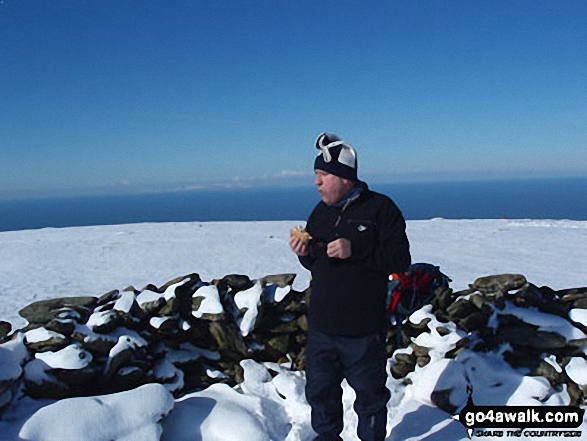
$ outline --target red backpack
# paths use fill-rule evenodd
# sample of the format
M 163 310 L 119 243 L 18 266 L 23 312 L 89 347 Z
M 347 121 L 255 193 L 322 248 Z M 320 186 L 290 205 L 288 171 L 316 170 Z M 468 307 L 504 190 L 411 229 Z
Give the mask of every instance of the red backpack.
M 438 287 L 448 288 L 451 279 L 440 271 L 440 267 L 426 263 L 416 263 L 411 265 L 406 272 L 398 274 L 391 274 L 388 286 L 387 311 L 391 320 L 395 319 L 395 322 L 402 321 L 414 312 L 430 302 L 434 296 Z

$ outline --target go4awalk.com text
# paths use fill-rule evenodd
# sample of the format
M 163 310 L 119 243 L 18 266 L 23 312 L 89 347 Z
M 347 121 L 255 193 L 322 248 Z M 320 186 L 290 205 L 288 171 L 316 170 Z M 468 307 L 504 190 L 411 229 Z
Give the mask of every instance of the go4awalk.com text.
M 546 438 L 581 438 L 582 430 L 577 430 L 583 422 L 584 410 L 576 406 L 475 406 L 471 400 L 456 417 L 467 429 L 470 439 L 473 435 L 477 437 Z

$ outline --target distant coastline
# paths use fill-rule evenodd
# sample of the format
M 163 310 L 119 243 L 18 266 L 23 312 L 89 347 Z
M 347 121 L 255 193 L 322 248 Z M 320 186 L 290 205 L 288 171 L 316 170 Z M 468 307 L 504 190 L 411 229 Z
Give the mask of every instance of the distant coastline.
M 203 190 L 157 194 L 57 198 L 11 201 L 0 201 L 0 231 L 6 231 L 43 228 L 152 222 L 223 221 L 305 220 L 319 199 L 315 188 L 307 186 L 296 188 L 274 188 Z M 438 217 L 453 219 L 556 219 L 587 220 L 587 178 L 540 179 L 372 184 L 370 188 L 391 196 L 402 210 L 407 220 L 420 220 Z

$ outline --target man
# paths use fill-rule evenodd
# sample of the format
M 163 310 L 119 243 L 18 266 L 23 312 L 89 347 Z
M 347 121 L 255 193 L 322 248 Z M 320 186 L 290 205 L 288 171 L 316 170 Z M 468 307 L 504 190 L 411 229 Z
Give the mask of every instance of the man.
M 306 269 L 311 270 L 312 278 L 308 317 L 309 326 L 306 361 L 306 397 L 311 407 L 312 426 L 318 435 L 315 441 L 339 440 L 343 428 L 342 383 L 344 377 L 356 393 L 354 408 L 359 416 L 357 434 L 362 441 L 383 441 L 386 434 L 387 411 L 386 406 L 391 394 L 386 387 L 386 356 L 385 336 L 387 328 L 386 309 L 388 275 L 405 271 L 411 262 L 405 222 L 401 212 L 390 198 L 370 190 L 366 184 L 357 179 L 357 158 L 354 148 L 332 134 L 322 133 L 316 141 L 316 147 L 321 150 L 315 161 L 315 182 L 322 200 L 315 208 L 308 219 L 306 229 L 312 238 L 307 242 L 293 235 L 290 240 L 290 246 Z

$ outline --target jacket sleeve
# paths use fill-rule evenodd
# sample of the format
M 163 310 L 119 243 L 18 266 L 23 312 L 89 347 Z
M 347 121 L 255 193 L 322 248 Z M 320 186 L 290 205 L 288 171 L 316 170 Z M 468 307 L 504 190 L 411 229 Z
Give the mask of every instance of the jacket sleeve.
M 315 259 L 314 260 L 311 256 L 307 255 L 308 256 L 298 256 L 298 258 L 302 266 L 308 270 L 311 271 L 312 265 Z
M 406 223 L 400 210 L 391 202 L 385 205 L 378 213 L 375 220 L 376 224 L 376 234 L 373 242 L 367 243 L 356 241 L 352 241 L 352 253 L 351 258 L 354 263 L 361 265 L 373 270 L 387 274 L 405 272 L 411 263 L 411 257 L 409 247 L 409 243 L 406 232 Z
M 298 259 L 303 267 L 311 272 L 313 264 L 316 259 L 315 251 L 313 247 L 308 244 L 309 254 L 305 256 L 298 256 Z M 306 227 L 306 231 L 313 237 L 313 227 L 316 209 L 314 209 L 307 221 Z

